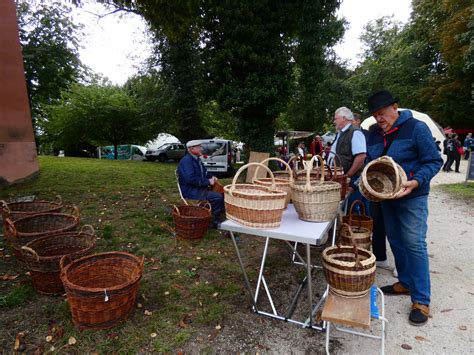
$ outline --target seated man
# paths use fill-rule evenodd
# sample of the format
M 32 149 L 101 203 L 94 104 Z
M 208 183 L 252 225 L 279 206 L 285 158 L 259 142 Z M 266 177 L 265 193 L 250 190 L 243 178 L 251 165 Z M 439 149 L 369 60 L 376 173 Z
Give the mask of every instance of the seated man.
M 179 184 L 184 198 L 198 200 L 207 200 L 211 205 L 213 219 L 211 227 L 216 228 L 217 224 L 221 222 L 219 215 L 224 211 L 224 199 L 223 194 L 209 190 L 208 188 L 216 183 L 217 179 L 216 177 L 209 174 L 199 157 L 202 155 L 202 150 L 201 141 L 197 140 L 188 141 L 186 145 L 188 153 L 180 161 L 178 167 Z

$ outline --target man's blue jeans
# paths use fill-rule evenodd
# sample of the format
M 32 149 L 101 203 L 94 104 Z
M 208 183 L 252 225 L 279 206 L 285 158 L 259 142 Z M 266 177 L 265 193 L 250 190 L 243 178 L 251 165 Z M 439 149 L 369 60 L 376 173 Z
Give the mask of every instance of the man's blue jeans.
M 383 215 L 387 236 L 394 255 L 399 280 L 402 285 L 410 290 L 411 301 L 426 305 L 430 305 L 430 284 L 429 265 L 426 240 L 428 209 L 428 196 L 426 195 L 404 200 L 386 200 L 381 203 Z

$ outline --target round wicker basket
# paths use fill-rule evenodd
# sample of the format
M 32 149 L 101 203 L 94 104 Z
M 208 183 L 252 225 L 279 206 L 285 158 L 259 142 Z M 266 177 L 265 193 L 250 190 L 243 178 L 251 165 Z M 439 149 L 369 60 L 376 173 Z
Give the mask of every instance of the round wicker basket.
M 300 219 L 312 222 L 322 222 L 329 221 L 336 213 L 339 205 L 341 184 L 333 181 L 324 181 L 324 161 L 320 156 L 315 155 L 307 166 L 306 175 L 306 181 L 295 180 L 291 185 L 292 191 L 292 200 L 298 215 Z M 315 159 L 319 159 L 321 166 L 321 174 L 320 181 L 311 181 L 310 174 L 312 169 L 312 164 Z
M 347 223 L 352 227 L 359 227 L 365 228 L 372 232 L 373 228 L 373 220 L 371 216 L 366 215 L 365 207 L 364 203 L 360 200 L 355 200 L 351 205 L 349 210 L 349 214 L 343 217 L 343 223 Z M 359 214 L 354 213 L 353 210 L 355 206 L 360 206 L 361 213 Z
M 371 231 L 368 229 L 363 227 L 351 226 L 352 235 L 346 226 L 349 224 L 344 224 L 341 228 L 339 232 L 339 244 L 347 246 L 351 246 L 354 244 L 358 247 L 363 249 L 370 250 L 372 244 L 371 235 Z
M 232 184 L 224 186 L 224 199 L 227 218 L 243 225 L 254 228 L 261 228 L 265 229 L 274 228 L 278 228 L 281 222 L 282 214 L 285 207 L 287 193 L 283 191 L 277 190 L 274 180 L 274 176 L 270 169 L 264 165 L 259 163 L 248 163 L 239 169 L 233 179 Z M 262 167 L 269 171 L 273 184 L 269 187 L 252 184 L 235 184 L 242 171 L 253 165 Z
M 206 201 L 204 206 L 199 205 L 193 206 L 191 205 L 173 206 L 173 210 L 172 214 L 175 227 L 175 232 L 178 239 L 193 240 L 201 240 L 206 233 L 212 220 L 210 204 Z

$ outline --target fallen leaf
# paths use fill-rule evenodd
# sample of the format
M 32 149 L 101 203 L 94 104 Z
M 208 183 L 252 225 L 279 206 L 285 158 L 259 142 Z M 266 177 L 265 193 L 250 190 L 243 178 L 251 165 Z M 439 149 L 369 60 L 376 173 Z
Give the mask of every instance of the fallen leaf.
M 216 330 L 220 330 L 221 328 L 220 324 L 219 326 L 218 324 L 215 328 Z
M 53 338 L 51 335 L 47 335 L 49 336 L 46 336 L 46 340 L 47 342 L 51 342 Z
M 150 334 L 151 339 L 152 338 L 156 338 L 157 337 L 157 333 L 154 332 Z
M 216 297 L 218 296 L 218 292 L 216 292 L 211 296 Z
M 201 260 L 201 257 L 197 256 L 196 258 L 197 260 Z
M 0 276 L 0 280 L 5 281 L 10 281 L 15 279 L 20 276 L 18 275 L 20 274 L 12 275 L 7 274 Z
M 179 327 L 183 328 L 187 328 L 188 327 L 188 323 L 187 325 L 183 320 L 180 320 L 179 325 Z
M 142 308 L 142 304 L 140 303 L 138 303 L 137 306 L 137 308 Z
M 151 267 L 151 270 L 158 270 L 161 268 L 158 266 L 155 266 Z
M 166 294 L 166 296 L 170 294 L 170 292 L 169 291 L 165 291 L 164 294 L 165 296 Z
M 444 309 L 440 311 L 442 313 L 449 312 L 453 310 L 454 309 Z
M 412 347 L 410 345 L 406 344 L 402 344 L 401 347 L 406 350 L 412 350 Z
M 460 328 L 459 329 L 463 331 L 467 330 L 467 326 L 466 325 L 462 325 L 458 327 Z
M 14 349 L 15 351 L 19 351 L 20 347 L 22 344 L 22 339 L 25 335 L 25 333 L 24 332 L 20 332 L 16 334 L 15 342 L 14 345 Z
M 144 313 L 146 316 L 151 316 L 152 314 L 152 312 L 147 310 L 145 310 Z
M 426 341 L 427 339 L 422 336 L 415 336 L 415 339 L 421 341 Z
M 71 345 L 77 344 L 76 343 L 77 341 L 74 337 L 70 336 L 68 340 L 68 344 Z

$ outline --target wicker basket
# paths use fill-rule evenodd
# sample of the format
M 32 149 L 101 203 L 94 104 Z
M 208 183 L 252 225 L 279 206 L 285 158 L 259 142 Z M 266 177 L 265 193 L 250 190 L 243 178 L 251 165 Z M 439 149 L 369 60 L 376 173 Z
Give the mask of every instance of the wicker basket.
M 330 290 L 335 293 L 344 297 L 353 298 L 361 297 L 367 294 L 375 280 L 376 264 L 375 256 L 369 251 L 355 246 L 343 246 L 337 245 L 325 249 L 322 254 L 324 272 L 326 280 L 330 286 Z M 351 234 L 351 227 L 345 223 L 345 226 Z
M 366 228 L 354 226 L 351 226 L 352 235 L 346 226 L 347 224 L 343 224 L 339 232 L 339 244 L 347 246 L 351 246 L 354 244 L 358 247 L 363 249 L 370 250 L 372 244 L 371 235 L 371 231 Z
M 359 188 L 363 196 L 367 198 L 368 200 L 376 202 L 388 199 L 393 199 L 402 189 L 402 184 L 408 179 L 404 170 L 388 156 L 382 156 L 366 165 L 361 175 L 359 186 Z
M 286 208 L 291 199 L 291 188 L 290 183 L 293 182 L 293 175 L 290 166 L 284 161 L 278 158 L 271 157 L 259 162 L 263 164 L 271 160 L 277 161 L 285 165 L 286 169 L 285 171 L 288 173 L 288 178 L 284 178 L 280 177 L 280 178 L 275 177 L 273 181 L 271 178 L 256 178 L 259 167 L 255 169 L 254 177 L 252 179 L 252 183 L 258 185 L 269 187 L 271 187 L 273 182 L 278 190 L 286 192 L 287 194 L 285 202 L 285 208 Z
M 373 220 L 371 216 L 366 215 L 365 207 L 364 203 L 360 200 L 355 200 L 351 205 L 349 210 L 349 214 L 343 217 L 343 223 L 347 223 L 352 227 L 359 227 L 365 228 L 372 232 L 373 228 Z M 358 214 L 353 212 L 354 207 L 358 205 L 360 208 L 362 213 Z
M 39 213 L 60 212 L 63 207 L 61 196 L 57 195 L 55 200 L 53 201 L 36 200 L 32 201 L 12 202 L 8 203 L 0 199 L 0 213 L 2 217 L 3 223 L 3 234 L 6 240 L 9 241 L 8 235 L 8 231 L 6 221 L 8 219 L 14 221 L 20 218 L 28 216 Z
M 217 192 L 223 194 L 224 192 L 224 186 L 219 182 L 217 181 L 212 185 L 211 190 L 212 191 Z
M 193 240 L 200 240 L 205 235 L 212 220 L 211 209 L 210 204 L 206 201 L 205 206 L 190 206 L 192 205 L 173 206 L 173 210 L 172 214 L 175 227 L 175 232 L 178 239 Z
M 324 161 L 320 156 L 316 155 L 311 160 L 307 168 L 306 182 L 296 180 L 291 184 L 292 192 L 292 200 L 298 215 L 300 219 L 312 222 L 323 222 L 331 220 L 335 215 L 339 206 L 341 185 L 333 181 L 324 181 Z M 315 182 L 311 182 L 310 175 L 312 164 L 315 159 L 319 159 L 322 173 L 319 181 Z
M 18 260 L 23 261 L 23 256 L 21 251 L 21 247 L 27 244 L 27 243 L 45 236 L 74 230 L 79 225 L 80 217 L 79 209 L 74 206 L 71 214 L 61 213 L 39 213 L 34 215 L 21 218 L 15 221 L 8 219 L 6 220 L 8 232 L 7 235 L 13 248 L 14 254 Z
M 65 232 L 43 237 L 30 242 L 22 247 L 23 258 L 31 274 L 32 282 L 34 287 L 38 292 L 46 294 L 60 294 L 64 293 L 64 288 L 60 276 L 60 268 L 59 263 L 62 256 L 66 255 L 73 260 L 89 254 L 95 247 L 95 242 L 96 238 L 94 228 L 90 225 L 84 225 L 79 232 Z
M 140 282 L 142 276 L 144 257 L 140 258 L 132 254 L 124 252 L 108 252 L 83 257 L 72 261 L 66 256 L 62 257 L 60 262 L 61 270 L 61 279 L 64 285 L 74 324 L 80 329 L 103 329 L 110 328 L 129 316 L 134 307 Z
M 235 184 L 242 171 L 253 165 L 259 166 L 264 168 L 270 173 L 272 181 L 274 181 L 274 175 L 268 167 L 259 163 L 248 163 L 239 169 L 233 179 L 232 184 L 224 187 L 224 198 L 227 218 L 243 225 L 254 228 L 261 228 L 265 229 L 272 228 L 278 228 L 281 222 L 282 214 L 285 207 L 287 193 L 283 191 L 277 190 L 274 182 L 271 187 L 262 186 L 251 184 Z
M 328 168 L 329 175 L 326 179 L 329 181 L 333 181 L 338 182 L 341 186 L 340 196 L 341 200 L 344 200 L 346 196 L 348 184 L 348 179 L 347 175 L 344 174 L 341 161 L 339 156 L 332 152 L 330 153 L 334 155 L 334 159 L 332 159 L 333 165 L 334 166 Z M 339 161 L 339 166 L 337 165 L 336 161 Z

